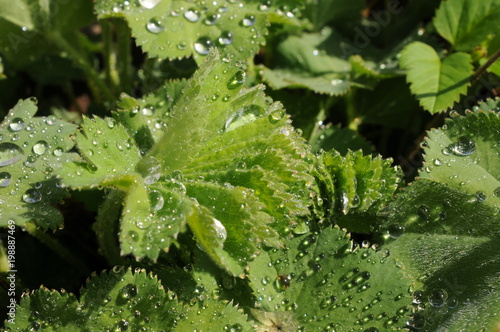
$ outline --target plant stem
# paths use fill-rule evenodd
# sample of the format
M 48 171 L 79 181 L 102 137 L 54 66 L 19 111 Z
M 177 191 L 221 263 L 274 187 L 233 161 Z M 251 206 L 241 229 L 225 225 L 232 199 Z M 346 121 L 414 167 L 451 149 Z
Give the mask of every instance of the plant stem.
M 132 68 L 131 45 L 131 34 L 130 29 L 126 23 L 122 20 L 117 20 L 115 25 L 118 51 L 117 66 L 121 90 L 120 92 L 124 91 L 131 94 L 132 86 L 133 73 Z
M 114 88 L 115 84 L 112 73 L 113 67 L 113 43 L 112 28 L 110 22 L 107 20 L 103 20 L 105 21 L 101 22 L 102 36 L 103 48 L 102 46 L 104 68 L 105 78 L 107 85 Z
M 88 268 L 84 262 L 77 256 L 73 254 L 65 247 L 50 235 L 38 229 L 34 224 L 30 223 L 26 223 L 23 228 L 31 235 L 36 238 L 42 243 L 58 254 L 84 275 L 89 275 L 91 271 Z
M 479 79 L 479 78 L 492 64 L 496 62 L 500 56 L 500 49 L 499 49 L 489 58 L 487 62 L 477 69 L 475 73 L 472 75 L 471 82 L 474 82 Z
M 72 58 L 81 68 L 86 74 L 88 78 L 98 89 L 96 97 L 101 93 L 107 101 L 111 102 L 115 99 L 111 91 L 100 77 L 98 72 L 94 69 L 86 58 L 80 54 L 81 53 L 71 45 L 66 40 L 60 33 L 56 32 L 49 33 L 49 38 L 54 42 Z

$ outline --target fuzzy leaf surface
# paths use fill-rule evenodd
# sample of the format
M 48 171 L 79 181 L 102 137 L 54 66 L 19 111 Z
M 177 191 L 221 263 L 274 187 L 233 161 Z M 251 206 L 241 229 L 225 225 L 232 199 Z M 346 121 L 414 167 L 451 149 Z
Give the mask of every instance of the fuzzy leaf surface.
M 500 0 L 486 0 L 479 2 L 472 0 L 449 0 L 442 2 L 436 13 L 433 23 L 439 33 L 455 47 L 458 51 L 470 51 L 487 39 L 488 34 L 495 33 L 500 29 Z
M 14 220 L 16 225 L 21 226 L 27 222 L 32 222 L 45 229 L 55 229 L 62 226 L 62 217 L 59 211 L 50 204 L 65 198 L 67 194 L 65 189 L 61 188 L 54 175 L 61 165 L 73 159 L 72 155 L 64 154 L 74 146 L 70 136 L 77 127 L 53 116 L 45 117 L 33 117 L 37 110 L 36 102 L 32 100 L 21 100 L 9 113 L 0 125 L 0 199 L 2 207 L 0 214 L 1 225 L 6 227 L 8 220 Z
M 426 110 L 432 113 L 438 113 L 444 111 L 458 101 L 461 95 L 466 93 L 467 89 L 470 84 L 470 78 L 473 72 L 470 55 L 460 52 L 452 54 L 441 61 L 435 50 L 430 46 L 421 42 L 413 42 L 404 48 L 401 53 L 400 64 L 402 68 L 407 70 L 407 81 L 411 84 L 410 89 L 419 101 L 421 106 Z
M 464 116 L 455 116 L 446 121 L 446 128 L 435 129 L 428 133 L 429 137 L 425 151 L 426 164 L 420 178 L 399 195 L 389 208 L 388 223 L 388 235 L 398 239 L 387 246 L 391 253 L 399 258 L 404 265 L 408 264 L 408 273 L 421 281 L 419 296 L 427 309 L 418 313 L 414 322 L 415 326 L 425 326 L 428 331 L 471 330 L 493 330 L 498 321 L 500 281 L 498 274 L 500 259 L 498 254 L 500 194 L 500 188 L 498 168 L 500 154 L 498 145 L 500 124 L 498 113 L 480 110 Z
M 248 277 L 257 300 L 256 304 L 259 311 L 252 311 L 259 327 L 264 327 L 296 331 L 298 326 L 302 326 L 308 330 L 331 329 L 342 330 L 358 326 L 365 330 L 371 328 L 382 330 L 394 330 L 403 325 L 409 315 L 411 300 L 407 289 L 413 283 L 395 263 L 393 259 L 385 257 L 382 253 L 367 248 L 351 251 L 351 243 L 345 232 L 337 228 L 327 228 L 318 233 L 308 233 L 289 240 L 285 249 L 272 250 L 256 258 L 250 265 Z
M 267 13 L 258 10 L 256 5 L 249 3 L 240 7 L 238 3 L 228 1 L 214 2 L 209 2 L 203 5 L 187 1 L 170 0 L 162 1 L 147 1 L 131 2 L 128 6 L 114 0 L 99 0 L 96 5 L 96 10 L 99 18 L 118 17 L 126 19 L 138 44 L 152 57 L 167 58 L 171 59 L 192 56 L 200 65 L 209 52 L 209 47 L 219 47 L 224 56 L 234 56 L 241 59 L 248 58 L 258 51 L 260 45 L 264 43 L 264 37 L 267 32 Z

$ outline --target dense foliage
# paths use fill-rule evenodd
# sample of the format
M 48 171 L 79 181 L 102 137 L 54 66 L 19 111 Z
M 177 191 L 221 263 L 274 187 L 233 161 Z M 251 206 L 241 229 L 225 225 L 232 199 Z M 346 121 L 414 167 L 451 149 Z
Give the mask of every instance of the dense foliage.
M 494 331 L 500 330 L 500 109 L 499 88 L 500 66 L 500 0 L 372 0 L 214 0 L 77 0 L 0 0 L 0 182 L 0 298 L 5 331 Z

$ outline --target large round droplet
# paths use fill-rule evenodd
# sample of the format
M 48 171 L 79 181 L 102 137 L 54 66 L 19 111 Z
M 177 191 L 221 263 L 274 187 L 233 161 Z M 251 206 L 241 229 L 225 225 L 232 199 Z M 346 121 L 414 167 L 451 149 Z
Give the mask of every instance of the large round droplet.
M 241 22 L 242 25 L 246 27 L 250 27 L 254 25 L 256 21 L 256 20 L 255 16 L 251 15 L 246 15 Z
M 32 149 L 34 154 L 39 155 L 39 156 L 44 154 L 47 150 L 48 148 L 48 144 L 44 141 L 38 141 L 33 147 Z
M 388 233 L 390 237 L 394 239 L 398 238 L 403 235 L 405 229 L 404 226 L 397 224 L 393 224 L 388 227 Z
M 211 40 L 207 37 L 200 37 L 193 45 L 196 52 L 201 55 L 207 55 L 209 52 L 210 48 L 212 44 Z
M 4 143 L 0 143 L 0 167 L 11 165 L 23 158 L 24 154 L 24 152 L 21 147 L 13 143 L 10 143 L 6 142 Z
M 428 297 L 429 304 L 433 307 L 437 307 L 435 308 L 441 307 L 445 304 L 448 297 L 448 295 L 446 291 L 442 289 L 438 289 L 431 292 Z
M 42 195 L 38 190 L 34 189 L 28 189 L 22 197 L 22 200 L 27 203 L 36 203 L 41 201 L 42 199 Z
M 239 109 L 230 116 L 226 122 L 223 129 L 227 132 L 235 129 L 241 126 L 252 122 L 256 120 L 258 116 L 262 114 L 263 110 L 260 106 L 254 105 L 250 105 Z
M 228 31 L 224 31 L 220 36 L 218 39 L 220 45 L 224 46 L 232 44 L 233 40 L 233 35 L 232 33 Z
M 159 191 L 155 190 L 154 190 L 149 194 L 150 200 L 150 204 L 152 209 L 156 211 L 161 210 L 164 205 L 165 201 L 163 196 Z
M 138 170 L 141 175 L 143 175 L 145 183 L 149 185 L 156 183 L 160 179 L 161 175 L 161 165 L 159 161 L 154 156 L 150 156 L 143 159 L 138 166 Z
M 152 18 L 147 22 L 146 27 L 146 29 L 150 32 L 156 34 L 162 32 L 164 29 L 164 27 L 160 20 L 156 18 Z
M 11 174 L 7 172 L 0 172 L 0 187 L 5 187 L 9 185 L 11 181 Z
M 199 21 L 199 20 L 201 16 L 200 12 L 196 9 L 195 8 L 191 8 L 185 11 L 184 16 L 188 21 L 193 23 Z
M 285 115 L 285 111 L 282 109 L 277 109 L 279 110 L 272 111 L 269 115 L 269 121 L 272 123 L 276 123 L 281 120 L 284 116 Z
M 463 136 L 458 139 L 456 143 L 452 144 L 450 147 L 451 152 L 456 155 L 461 156 L 467 156 L 471 154 L 475 151 L 475 144 L 473 140 L 468 137 L 464 136 Z
M 206 19 L 204 20 L 204 24 L 211 26 L 211 25 L 215 25 L 218 20 L 219 19 L 221 15 L 219 14 L 215 14 L 211 15 L 208 15 Z
M 157 6 L 161 1 L 162 0 L 139 0 L 140 5 L 144 7 L 144 8 L 151 9 Z
M 493 193 L 495 195 L 493 196 L 500 197 L 500 187 L 499 187 L 495 189 Z
M 14 118 L 9 125 L 9 130 L 15 132 L 21 131 L 24 127 L 24 121 L 20 118 Z
M 240 86 L 245 82 L 246 78 L 246 72 L 241 70 L 240 70 L 235 73 L 235 75 L 228 81 L 227 86 L 227 88 L 231 90 L 236 88 Z

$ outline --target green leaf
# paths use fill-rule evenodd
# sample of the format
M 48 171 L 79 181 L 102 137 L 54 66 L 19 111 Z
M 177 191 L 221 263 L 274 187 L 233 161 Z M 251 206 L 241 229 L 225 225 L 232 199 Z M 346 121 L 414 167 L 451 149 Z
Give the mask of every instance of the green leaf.
M 125 5 L 115 0 L 101 0 L 96 2 L 96 10 L 99 18 L 120 17 L 126 19 L 138 44 L 151 56 L 169 59 L 193 56 L 199 64 L 203 62 L 211 47 L 219 47 L 223 56 L 234 56 L 241 59 L 251 57 L 264 42 L 264 36 L 266 35 L 267 13 L 258 10 L 256 5 L 235 3 L 229 1 L 209 2 L 203 5 L 186 1 L 167 0 L 163 1 L 140 1 Z
M 3 62 L 2 63 L 2 59 L 0 56 L 0 80 L 3 79 L 7 78 L 6 77 L 4 73 L 3 74 L 4 69 Z
M 306 7 L 303 13 L 304 17 L 308 18 L 314 25 L 316 29 L 321 29 L 327 22 L 333 22 L 338 24 L 348 22 L 352 22 L 361 19 L 361 13 L 365 5 L 365 3 L 361 0 L 348 1 L 336 0 L 324 0 L 316 1 L 308 0 L 306 3 Z
M 61 165 L 73 159 L 71 155 L 63 153 L 74 147 L 70 137 L 76 127 L 53 116 L 45 117 L 33 117 L 37 110 L 35 100 L 21 100 L 9 113 L 0 125 L 0 199 L 2 206 L 0 213 L 1 226 L 6 226 L 9 220 L 14 220 L 16 225 L 20 226 L 31 221 L 39 227 L 55 229 L 62 226 L 62 215 L 50 204 L 57 202 L 66 197 L 66 190 L 61 188 L 54 176 Z
M 429 45 L 419 42 L 414 42 L 406 46 L 401 53 L 400 66 L 407 71 L 407 81 L 412 84 L 410 87 L 413 94 L 415 94 L 421 105 L 424 109 L 432 113 L 443 112 L 459 100 L 461 94 L 465 94 L 470 83 L 470 78 L 473 72 L 470 55 L 463 53 L 456 53 L 452 54 L 441 61 L 435 50 Z
M 426 162 L 424 170 L 420 174 L 420 178 L 427 178 L 437 182 L 445 184 L 452 188 L 468 194 L 472 200 L 484 201 L 483 204 L 500 209 L 500 161 L 500 156 L 498 152 L 498 141 L 500 129 L 500 119 L 498 113 L 478 111 L 465 116 L 455 116 L 446 120 L 446 129 L 442 128 L 429 131 L 427 143 L 429 147 L 425 149 L 425 156 Z
M 487 39 L 488 34 L 497 32 L 500 28 L 500 1 L 496 0 L 486 0 L 479 2 L 472 0 L 449 0 L 442 2 L 436 13 L 433 23 L 439 33 L 455 47 L 458 51 L 470 51 L 476 46 L 480 45 L 483 41 Z
M 289 331 L 297 331 L 299 325 L 308 330 L 342 330 L 357 327 L 364 331 L 371 328 L 387 331 L 404 326 L 411 309 L 411 298 L 407 292 L 412 282 L 395 263 L 392 258 L 388 258 L 382 253 L 369 248 L 351 250 L 352 244 L 344 232 L 337 228 L 327 228 L 318 233 L 310 233 L 290 239 L 285 249 L 273 250 L 261 255 L 249 264 L 248 276 L 256 298 L 256 308 L 262 311 L 251 311 L 259 327 L 282 329 Z
M 71 35 L 74 40 L 74 31 L 92 22 L 94 18 L 92 14 L 92 3 L 88 1 L 69 2 L 52 0 L 48 1 L 23 0 L 17 1 L 15 5 L 6 0 L 0 0 L 0 45 L 4 57 L 13 65 L 25 65 L 42 55 L 58 53 L 61 49 L 54 43 L 51 34 L 59 34 L 66 36 Z
M 500 258 L 498 254 L 500 195 L 499 151 L 498 147 L 500 122 L 498 113 L 480 110 L 464 116 L 454 116 L 447 120 L 443 128 L 431 130 L 428 134 L 425 151 L 426 163 L 419 179 L 397 196 L 396 200 L 389 206 L 387 218 L 387 237 L 398 238 L 386 248 L 406 266 L 410 275 L 420 280 L 420 288 L 415 295 L 422 306 L 412 324 L 416 327 L 425 327 L 428 331 L 455 330 L 492 330 L 498 320 L 497 313 L 500 307 L 498 269 Z
M 398 169 L 391 166 L 391 159 L 385 160 L 380 157 L 363 156 L 361 149 L 355 152 L 349 151 L 345 156 L 341 156 L 336 150 L 330 152 L 322 152 L 318 155 L 315 175 L 319 191 L 318 210 L 319 215 L 330 217 L 340 213 L 345 215 L 352 210 L 362 212 L 370 210 L 376 212 L 385 201 L 389 199 L 397 187 L 400 180 Z

